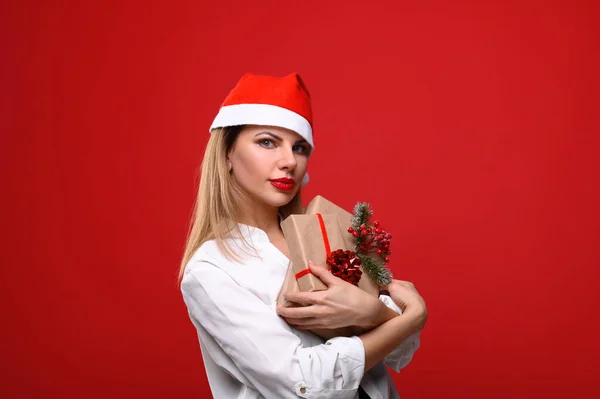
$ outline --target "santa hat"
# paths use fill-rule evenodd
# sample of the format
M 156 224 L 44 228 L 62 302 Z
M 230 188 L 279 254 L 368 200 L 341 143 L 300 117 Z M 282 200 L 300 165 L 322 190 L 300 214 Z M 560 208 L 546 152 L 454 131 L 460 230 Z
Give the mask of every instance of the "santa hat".
M 310 146 L 314 149 L 312 129 L 312 112 L 310 95 L 300 76 L 296 73 L 292 73 L 284 77 L 276 77 L 247 73 L 240 80 L 223 102 L 220 109 L 211 126 L 210 131 L 216 128 L 248 124 L 274 126 L 290 129 L 297 133 L 307 141 Z M 308 173 L 303 180 L 303 185 L 308 182 Z
M 243 76 L 224 101 L 210 128 L 211 132 L 214 128 L 249 124 L 275 126 L 289 129 L 295 131 L 301 136 L 314 148 L 312 130 L 312 113 L 310 95 L 298 73 L 292 73 L 284 77 L 273 77 L 248 73 Z

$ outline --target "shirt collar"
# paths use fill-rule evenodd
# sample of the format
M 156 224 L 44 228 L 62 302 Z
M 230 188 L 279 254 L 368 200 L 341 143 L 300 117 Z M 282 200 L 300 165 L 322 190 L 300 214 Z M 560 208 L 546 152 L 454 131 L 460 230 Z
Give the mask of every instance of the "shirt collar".
M 242 237 L 246 240 L 259 241 L 270 241 L 265 231 L 257 227 L 241 223 L 237 223 Z M 234 228 L 230 233 L 233 238 L 239 238 L 238 233 Z M 279 214 L 280 227 L 283 221 L 283 218 L 281 214 Z

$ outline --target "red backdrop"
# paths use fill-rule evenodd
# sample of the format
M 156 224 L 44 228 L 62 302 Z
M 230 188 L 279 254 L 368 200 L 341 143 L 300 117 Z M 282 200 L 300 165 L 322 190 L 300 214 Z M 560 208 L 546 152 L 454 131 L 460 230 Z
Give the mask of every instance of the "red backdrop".
M 431 315 L 413 364 L 394 377 L 403 398 L 521 398 L 598 397 L 598 267 L 600 263 L 598 210 L 599 80 L 599 32 L 594 1 L 438 2 L 256 1 L 152 2 L 9 1 L 1 3 L 0 39 L 2 43 L 0 169 L 2 184 L 1 374 L 0 396 L 8 398 L 57 397 L 100 398 L 191 398 L 208 396 L 209 392 L 196 336 L 176 285 L 176 275 L 197 183 L 198 167 L 208 136 L 207 129 L 223 98 L 245 71 L 281 75 L 296 71 L 303 76 L 314 99 L 316 150 L 309 166 L 312 181 L 305 191 L 306 201 L 319 192 L 349 209 L 358 199 L 371 201 L 378 217 L 394 235 L 392 267 L 396 277 L 413 281 L 427 300 Z

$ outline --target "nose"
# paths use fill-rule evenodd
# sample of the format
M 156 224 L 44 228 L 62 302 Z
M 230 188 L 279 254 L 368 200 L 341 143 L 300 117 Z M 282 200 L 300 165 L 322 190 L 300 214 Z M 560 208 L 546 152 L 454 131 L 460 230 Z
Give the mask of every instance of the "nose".
M 291 171 L 295 169 L 297 165 L 296 155 L 291 148 L 283 147 L 280 152 L 280 158 L 278 162 L 279 168 L 283 170 L 287 170 Z

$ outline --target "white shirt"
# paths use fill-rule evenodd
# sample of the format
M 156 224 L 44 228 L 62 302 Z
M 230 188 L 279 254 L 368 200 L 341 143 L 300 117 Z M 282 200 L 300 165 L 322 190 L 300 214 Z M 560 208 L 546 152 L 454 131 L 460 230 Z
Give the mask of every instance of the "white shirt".
M 287 270 L 289 259 L 270 242 L 265 232 L 260 229 L 240 224 L 243 236 L 258 252 L 259 257 L 242 251 L 236 251 L 241 258 L 239 263 L 228 260 L 222 253 L 214 240 L 206 242 L 196 251 L 187 265 L 181 285 L 181 291 L 191 320 L 197 331 L 204 363 L 212 393 L 215 399 L 302 398 L 358 398 L 359 383 L 372 399 L 400 398 L 385 365 L 398 372 L 409 363 L 420 344 L 420 336 L 418 332 L 408 338 L 382 361 L 365 373 L 365 350 L 359 337 L 336 337 L 325 341 L 313 333 L 292 328 L 276 313 L 276 300 Z M 380 299 L 388 306 L 401 313 L 390 297 L 382 295 Z M 235 234 L 229 241 L 243 249 L 243 241 Z

